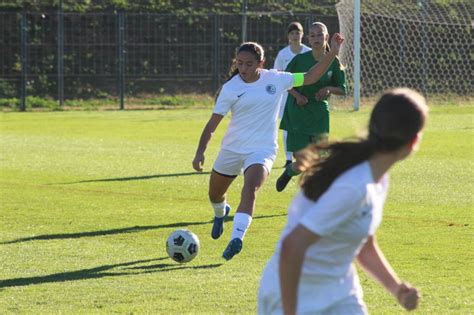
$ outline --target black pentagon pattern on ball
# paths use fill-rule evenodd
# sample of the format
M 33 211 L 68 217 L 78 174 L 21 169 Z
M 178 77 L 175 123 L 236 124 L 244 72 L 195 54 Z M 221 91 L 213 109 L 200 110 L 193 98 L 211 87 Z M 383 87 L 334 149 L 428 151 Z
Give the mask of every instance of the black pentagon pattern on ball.
M 173 258 L 175 261 L 180 262 L 184 260 L 184 256 L 180 253 L 174 253 Z
M 180 235 L 172 241 L 174 242 L 174 245 L 178 246 L 182 246 L 182 244 L 183 244 L 185 240 L 183 236 L 181 235 Z
M 192 255 L 193 254 L 197 251 L 197 247 L 195 243 L 191 243 L 188 247 L 187 249 L 189 253 L 190 254 Z

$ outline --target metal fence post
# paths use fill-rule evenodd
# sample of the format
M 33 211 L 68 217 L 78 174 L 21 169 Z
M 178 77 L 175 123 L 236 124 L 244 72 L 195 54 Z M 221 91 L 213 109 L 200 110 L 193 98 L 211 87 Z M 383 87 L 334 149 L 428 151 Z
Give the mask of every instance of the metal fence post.
M 58 40 L 57 45 L 57 73 L 58 79 L 57 77 L 58 93 L 58 102 L 61 107 L 64 105 L 64 21 L 63 6 L 63 2 L 64 1 L 60 0 L 58 8 L 58 17 L 57 15 L 58 23 L 57 36 Z
M 242 42 L 246 42 L 247 40 L 247 16 L 248 4 L 247 6 L 248 1 L 247 0 L 243 0 L 242 3 Z
M 120 109 L 123 110 L 124 108 L 124 70 L 124 62 L 125 55 L 124 41 L 124 13 L 119 11 L 118 16 L 118 79 L 118 89 L 120 105 Z
M 219 79 L 220 69 L 219 67 L 220 63 L 220 52 L 219 45 L 220 41 L 219 20 L 219 15 L 218 15 L 214 13 L 214 23 L 213 48 L 213 79 L 212 77 L 214 91 L 217 91 L 220 84 L 220 77 Z
M 422 84 L 421 89 L 424 96 L 427 97 L 428 93 L 428 88 L 427 80 L 428 76 L 427 69 L 427 27 L 427 23 L 426 19 L 427 15 L 427 6 L 429 5 L 427 0 L 418 0 L 418 4 L 421 9 L 421 15 L 422 19 L 421 24 L 421 36 L 422 54 L 421 63 L 422 61 L 421 68 L 422 73 L 421 76 L 422 77 L 421 84 Z
M 20 99 L 20 111 L 26 111 L 26 101 L 27 93 L 26 89 L 27 83 L 27 22 L 27 12 L 22 12 L 21 15 L 21 26 L 20 30 L 21 50 L 20 54 L 21 62 L 21 76 Z

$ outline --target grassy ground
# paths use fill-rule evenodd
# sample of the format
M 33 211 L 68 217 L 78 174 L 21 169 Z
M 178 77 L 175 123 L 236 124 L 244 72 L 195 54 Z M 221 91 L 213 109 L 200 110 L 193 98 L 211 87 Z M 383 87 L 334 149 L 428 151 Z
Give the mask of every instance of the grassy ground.
M 279 155 L 273 172 L 258 197 L 256 215 L 245 241 L 244 251 L 228 263 L 220 257 L 230 237 L 231 222 L 227 222 L 223 237 L 216 242 L 209 237 L 212 213 L 207 200 L 208 173 L 215 157 L 228 120 L 220 127 L 207 152 L 206 172 L 199 174 L 192 172 L 191 163 L 201 130 L 210 114 L 209 109 L 168 111 L 0 113 L 0 313 L 56 314 L 61 313 L 90 314 L 97 313 L 220 314 L 229 313 L 250 314 L 256 312 L 256 294 L 261 271 L 272 252 L 286 219 L 286 208 L 297 188 L 296 181 L 292 182 L 284 193 L 275 193 L 274 184 L 284 162 L 284 155 Z M 391 189 L 385 210 L 385 218 L 378 234 L 380 244 L 399 275 L 421 289 L 423 298 L 418 314 L 471 314 L 474 307 L 473 201 L 474 155 L 473 128 L 474 106 L 437 106 L 432 109 L 429 123 L 419 154 L 392 169 Z M 166 237 L 177 228 L 189 228 L 201 238 L 201 252 L 192 263 L 180 265 L 166 257 L 165 244 Z M 374 314 L 403 313 L 392 297 L 371 280 L 361 275 L 369 311 Z M 338 110 L 332 116 L 332 138 L 341 138 L 364 128 L 369 110 L 356 111 Z M 229 202 L 236 207 L 243 181 L 240 177 L 229 190 Z

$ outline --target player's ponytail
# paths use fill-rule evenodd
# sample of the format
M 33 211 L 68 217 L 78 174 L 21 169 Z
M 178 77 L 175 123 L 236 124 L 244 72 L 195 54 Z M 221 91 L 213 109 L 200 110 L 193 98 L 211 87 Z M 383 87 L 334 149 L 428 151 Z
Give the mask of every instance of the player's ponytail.
M 428 109 L 425 103 L 425 99 L 418 93 L 409 89 L 403 88 L 389 91 L 384 94 L 375 105 L 370 118 L 368 136 L 354 141 L 337 142 L 321 145 L 314 145 L 306 149 L 311 160 L 302 178 L 301 185 L 306 197 L 315 201 L 326 191 L 336 178 L 347 170 L 371 157 L 376 152 L 393 152 L 414 140 L 425 124 Z

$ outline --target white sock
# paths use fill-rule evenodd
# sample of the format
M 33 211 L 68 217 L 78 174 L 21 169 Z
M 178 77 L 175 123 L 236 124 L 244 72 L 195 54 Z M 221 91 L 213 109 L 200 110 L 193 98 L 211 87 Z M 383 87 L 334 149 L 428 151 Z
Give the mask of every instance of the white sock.
M 283 142 L 285 153 L 286 151 L 286 160 L 292 160 L 293 153 L 288 151 L 287 150 L 287 136 L 288 132 L 285 130 L 283 130 L 282 135 Z
M 234 217 L 233 222 L 233 229 L 232 233 L 231 240 L 235 238 L 243 239 L 250 225 L 252 220 L 251 216 L 245 213 L 239 212 L 237 212 Z
M 212 203 L 211 201 L 211 204 L 214 210 L 215 216 L 219 218 L 224 217 L 225 215 L 226 200 L 222 201 L 224 202 L 218 203 Z

